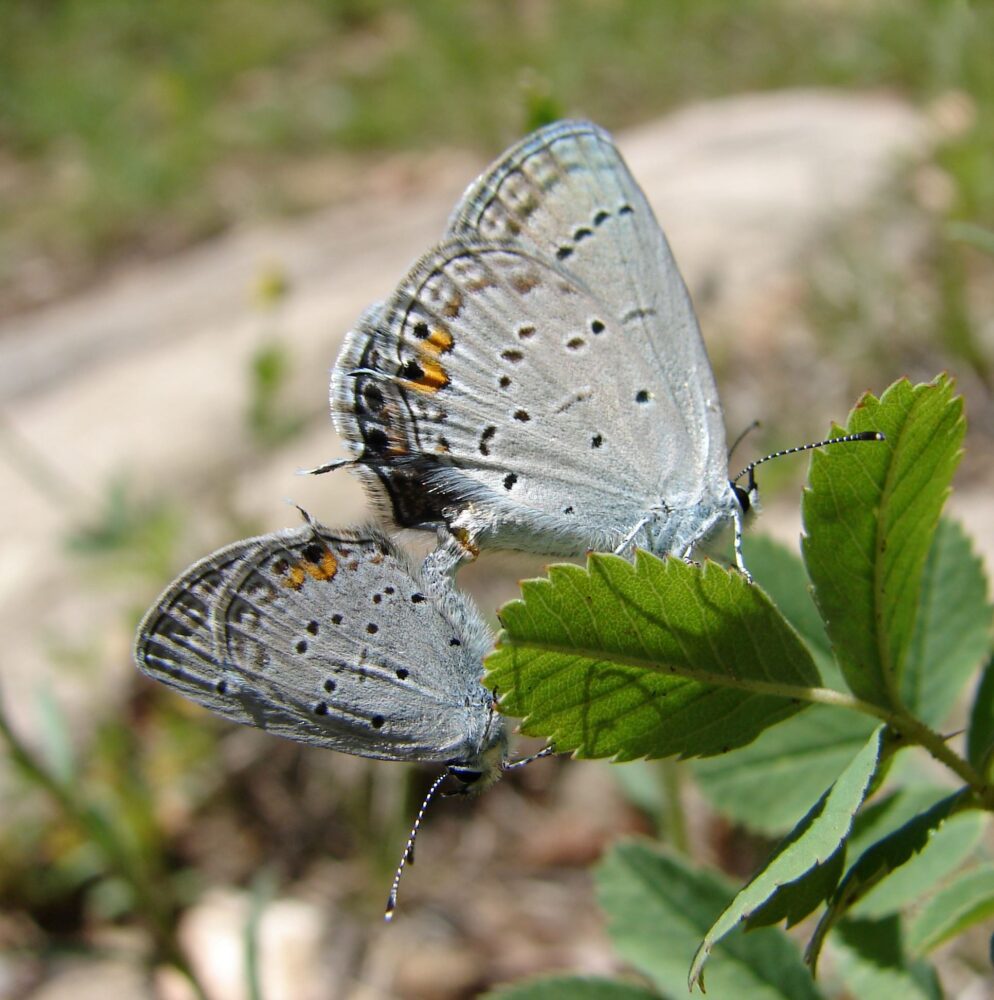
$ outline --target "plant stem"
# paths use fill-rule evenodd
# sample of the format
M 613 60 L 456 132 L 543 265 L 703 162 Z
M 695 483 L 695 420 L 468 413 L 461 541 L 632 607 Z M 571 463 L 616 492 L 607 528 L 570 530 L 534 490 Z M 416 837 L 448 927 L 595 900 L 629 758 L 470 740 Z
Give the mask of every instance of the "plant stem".
M 663 824 L 668 844 L 682 856 L 690 858 L 691 856 L 682 792 L 683 777 L 685 769 L 678 766 L 677 762 L 671 758 L 660 761 L 660 769 L 665 806 L 664 807 Z
M 994 812 L 994 788 L 963 758 L 950 749 L 946 740 L 919 720 L 903 711 L 898 711 L 874 704 L 844 693 L 824 688 L 795 689 L 794 697 L 814 702 L 846 708 L 876 717 L 887 724 L 892 730 L 925 749 L 937 760 L 949 768 L 975 792 L 986 809 Z
M 260 927 L 265 909 L 275 894 L 276 880 L 272 870 L 265 868 L 253 879 L 251 887 L 250 909 L 244 930 L 244 953 L 246 986 L 250 1000 L 263 1000 L 260 963 Z
M 863 713 L 879 719 L 912 742 L 921 746 L 963 780 L 975 793 L 985 809 L 994 812 L 994 787 L 963 758 L 952 751 L 943 737 L 906 712 L 875 704 L 846 693 L 819 687 L 805 687 L 750 678 L 743 679 L 696 669 L 692 672 L 668 668 L 665 673 L 675 676 L 686 676 L 699 683 L 745 691 L 801 702 L 820 703 Z M 665 669 L 643 658 L 612 653 L 612 662 L 641 668 Z M 528 648 L 556 653 L 564 651 L 559 644 L 528 641 Z M 570 655 L 597 659 L 602 653 L 597 650 L 569 648 Z M 514 646 L 505 633 L 501 636 L 503 644 L 508 647 Z

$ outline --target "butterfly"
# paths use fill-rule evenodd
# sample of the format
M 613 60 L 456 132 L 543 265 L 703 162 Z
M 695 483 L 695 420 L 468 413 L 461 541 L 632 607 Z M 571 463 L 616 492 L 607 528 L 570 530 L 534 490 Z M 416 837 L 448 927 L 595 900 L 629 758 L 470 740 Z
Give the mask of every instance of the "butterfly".
M 388 299 L 367 309 L 346 339 L 331 376 L 332 418 L 355 456 L 310 471 L 353 465 L 383 512 L 399 527 L 441 531 L 452 565 L 483 547 L 509 548 L 561 555 L 638 547 L 685 557 L 723 522 L 734 522 L 736 561 L 745 573 L 741 550 L 743 517 L 758 499 L 752 465 L 730 482 L 721 402 L 691 300 L 660 225 L 608 133 L 590 122 L 564 121 L 541 128 L 515 145 L 471 184 L 451 216 L 444 240 L 419 260 Z
M 440 763 L 446 765 L 422 802 L 396 874 L 387 906 L 387 918 L 393 914 L 402 869 L 412 857 L 415 836 L 432 797 L 447 777 L 456 778 L 461 790 L 479 792 L 493 783 L 501 773 L 552 753 L 551 746 L 528 758 L 509 762 L 506 724 L 496 711 L 495 696 L 482 685 L 483 659 L 494 639 L 473 603 L 456 589 L 449 578 L 417 565 L 376 529 L 330 530 L 306 517 L 305 525 L 236 542 L 193 564 L 172 583 L 146 613 L 137 631 L 134 655 L 139 670 L 222 717 L 307 744 L 381 760 Z

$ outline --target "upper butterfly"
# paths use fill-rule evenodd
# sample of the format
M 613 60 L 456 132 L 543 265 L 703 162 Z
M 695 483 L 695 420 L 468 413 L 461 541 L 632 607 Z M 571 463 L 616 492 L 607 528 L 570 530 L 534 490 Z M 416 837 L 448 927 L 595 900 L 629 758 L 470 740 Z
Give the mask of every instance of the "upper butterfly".
M 540 129 L 517 144 L 469 187 L 450 220 L 446 239 L 417 263 L 387 302 L 370 307 L 349 334 L 332 373 L 331 404 L 334 422 L 357 456 L 314 472 L 354 463 L 376 499 L 388 502 L 394 521 L 402 527 L 449 530 L 459 552 L 489 546 L 565 555 L 637 545 L 658 554 L 686 554 L 722 521 L 735 520 L 737 542 L 750 492 L 729 483 L 722 411 L 709 361 L 686 287 L 654 214 L 607 132 L 588 122 L 564 121 Z

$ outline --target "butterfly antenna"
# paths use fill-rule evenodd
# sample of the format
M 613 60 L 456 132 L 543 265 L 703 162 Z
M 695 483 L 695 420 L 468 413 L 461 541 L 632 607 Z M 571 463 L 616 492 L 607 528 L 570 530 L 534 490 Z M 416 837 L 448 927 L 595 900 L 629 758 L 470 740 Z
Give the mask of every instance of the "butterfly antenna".
M 401 878 L 406 865 L 414 863 L 414 850 L 415 842 L 421 823 L 429 805 L 439 788 L 449 774 L 448 768 L 438 776 L 429 789 L 419 809 L 408 837 L 402 857 L 396 869 L 384 914 L 384 919 L 388 922 L 392 920 L 397 904 L 397 894 Z
M 759 428 L 761 424 L 759 420 L 753 420 L 749 425 L 745 427 L 732 444 L 728 451 L 728 458 L 731 459 L 731 457 L 745 438 L 751 433 Z
M 357 464 L 359 460 L 354 458 L 352 459 L 342 459 L 334 460 L 312 468 L 295 470 L 297 475 L 319 475 L 328 473 L 344 467 Z
M 556 751 L 553 745 L 548 745 L 535 753 L 515 761 L 503 763 L 501 770 L 507 771 L 525 766 L 541 758 L 554 755 Z
M 770 460 L 785 456 L 831 445 L 861 441 L 886 441 L 885 435 L 878 431 L 864 431 L 784 449 L 767 455 L 752 462 L 731 480 L 733 484 L 738 482 L 743 476 L 748 476 L 748 489 L 752 490 L 754 486 L 754 470 L 760 465 Z
M 316 529 L 316 524 L 314 520 L 307 510 L 288 497 L 285 502 L 293 506 L 297 509 L 305 523 L 313 529 Z

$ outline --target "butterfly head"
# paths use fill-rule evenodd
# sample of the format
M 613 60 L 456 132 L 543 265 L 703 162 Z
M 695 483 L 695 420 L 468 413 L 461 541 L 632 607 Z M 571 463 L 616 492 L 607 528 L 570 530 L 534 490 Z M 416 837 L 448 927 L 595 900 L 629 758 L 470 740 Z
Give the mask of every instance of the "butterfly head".
M 730 486 L 744 518 L 750 518 L 760 511 L 760 500 L 758 486 L 751 471 L 746 486 L 741 486 L 735 480 L 730 480 Z

